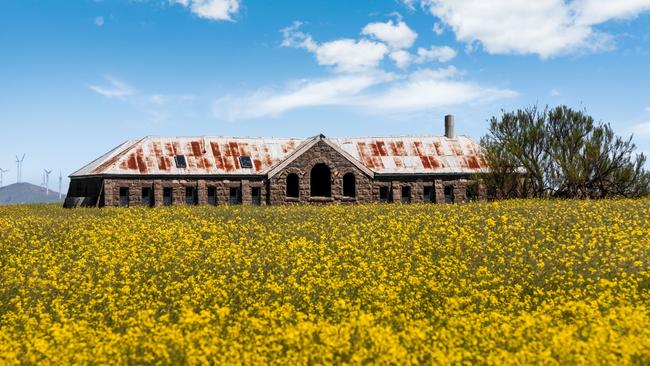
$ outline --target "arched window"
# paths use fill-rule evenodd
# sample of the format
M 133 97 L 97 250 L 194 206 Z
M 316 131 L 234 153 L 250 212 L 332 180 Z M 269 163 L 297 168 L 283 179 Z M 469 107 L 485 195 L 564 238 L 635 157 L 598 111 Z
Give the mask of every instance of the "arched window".
M 353 173 L 346 173 L 343 177 L 343 195 L 347 197 L 356 197 L 355 177 Z
M 286 182 L 286 196 L 289 197 L 295 198 L 299 198 L 299 179 L 298 175 L 294 173 L 291 173 L 287 175 Z
M 319 163 L 314 166 L 311 171 L 310 176 L 310 192 L 312 197 L 331 197 L 331 173 L 329 167 L 323 163 Z

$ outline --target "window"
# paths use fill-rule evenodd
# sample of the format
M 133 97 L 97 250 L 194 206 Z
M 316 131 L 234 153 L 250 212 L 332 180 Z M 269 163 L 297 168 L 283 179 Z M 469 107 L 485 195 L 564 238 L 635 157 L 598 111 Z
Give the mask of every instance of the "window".
M 217 203 L 216 187 L 211 186 L 207 188 L 208 202 L 208 204 L 212 205 L 216 205 Z
M 252 199 L 252 204 L 255 205 L 260 205 L 261 203 L 261 188 L 259 187 L 252 187 L 251 191 Z
M 141 205 L 144 206 L 148 207 L 152 207 L 154 202 L 153 195 L 153 189 L 150 187 L 144 187 L 142 188 L 141 197 Z
M 120 187 L 119 190 L 119 206 L 126 207 L 130 206 L 129 205 L 129 188 L 127 187 Z
M 196 205 L 197 203 L 197 192 L 195 187 L 185 187 L 186 204 L 191 205 Z
M 331 173 L 329 168 L 326 164 L 320 163 L 314 166 L 311 171 L 310 175 L 310 179 L 311 197 L 331 197 Z
M 390 190 L 388 186 L 381 186 L 379 190 L 380 202 L 391 202 Z
M 291 173 L 287 175 L 286 182 L 286 196 L 289 197 L 295 198 L 299 198 L 299 179 L 298 175 L 294 173 Z
M 248 156 L 240 156 L 239 159 L 239 161 L 241 168 L 248 169 L 254 168 L 253 167 L 253 166 L 251 158 Z
M 410 203 L 411 201 L 411 187 L 409 186 L 403 186 L 401 189 L 401 202 L 404 203 Z
M 343 195 L 347 197 L 356 197 L 355 177 L 353 173 L 348 173 L 343 176 Z
M 433 188 L 433 186 L 424 186 L 423 193 L 423 202 L 435 202 L 435 191 Z
M 172 188 L 170 187 L 167 187 L 163 188 L 163 204 L 164 206 L 168 206 L 172 205 Z
M 478 183 L 474 182 L 473 182 L 466 185 L 466 197 L 468 201 L 474 201 L 478 199 L 479 193 L 479 188 Z
M 239 187 L 231 187 L 230 189 L 229 200 L 229 204 L 233 205 L 240 204 L 242 201 L 241 188 Z
M 178 168 L 186 169 L 187 165 L 186 159 L 184 155 L 177 155 L 174 158 L 177 169 Z
M 452 186 L 449 185 L 444 187 L 444 191 L 445 201 L 447 203 L 453 203 L 454 201 L 454 197 L 453 186 Z

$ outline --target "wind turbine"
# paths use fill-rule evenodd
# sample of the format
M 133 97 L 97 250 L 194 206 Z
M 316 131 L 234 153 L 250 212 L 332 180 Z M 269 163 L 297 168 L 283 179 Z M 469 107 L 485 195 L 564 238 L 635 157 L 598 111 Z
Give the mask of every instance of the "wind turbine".
M 46 190 L 46 196 L 49 195 L 49 176 L 52 171 L 53 170 L 50 170 L 44 169 L 45 184 Z
M 16 156 L 17 170 L 17 183 L 20 183 L 22 178 L 22 166 L 25 156 L 25 154 L 23 154 L 22 158 L 19 159 L 17 154 Z
M 58 196 L 58 200 L 60 201 L 62 197 L 62 192 L 61 194 L 62 188 L 62 175 L 60 170 L 59 179 L 59 183 Z
M 0 168 L 0 187 L 4 186 L 3 185 L 3 175 L 4 173 L 10 171 L 8 170 L 7 170 Z

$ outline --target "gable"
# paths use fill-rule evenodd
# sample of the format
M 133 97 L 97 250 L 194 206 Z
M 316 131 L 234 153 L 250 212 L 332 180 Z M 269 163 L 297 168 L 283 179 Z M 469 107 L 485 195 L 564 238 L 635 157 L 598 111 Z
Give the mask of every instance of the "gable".
M 268 178 L 271 178 L 299 160 L 301 166 L 306 164 L 305 160 L 314 160 L 311 162 L 320 161 L 327 162 L 332 168 L 336 169 L 344 165 L 348 165 L 360 171 L 368 177 L 374 177 L 374 172 L 360 162 L 323 135 L 319 135 L 308 140 L 283 161 L 268 171 Z

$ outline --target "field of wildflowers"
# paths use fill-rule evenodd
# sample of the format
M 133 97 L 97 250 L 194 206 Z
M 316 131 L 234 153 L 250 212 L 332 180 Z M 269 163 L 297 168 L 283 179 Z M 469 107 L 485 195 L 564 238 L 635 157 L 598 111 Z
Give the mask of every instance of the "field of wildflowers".
M 192 207 L 64 210 L 56 206 L 0 206 L 0 364 L 365 364 L 650 364 L 650 199 L 636 200 L 568 201 L 525 200 L 457 205 L 380 205 L 311 207 Z

